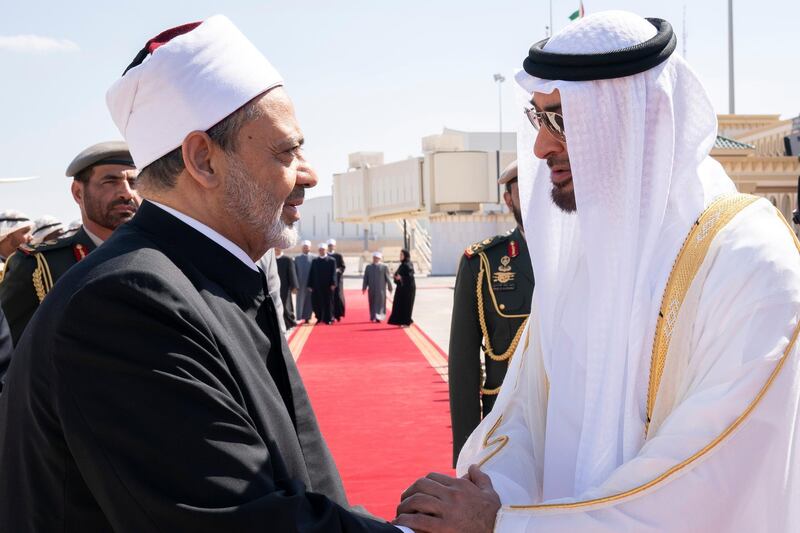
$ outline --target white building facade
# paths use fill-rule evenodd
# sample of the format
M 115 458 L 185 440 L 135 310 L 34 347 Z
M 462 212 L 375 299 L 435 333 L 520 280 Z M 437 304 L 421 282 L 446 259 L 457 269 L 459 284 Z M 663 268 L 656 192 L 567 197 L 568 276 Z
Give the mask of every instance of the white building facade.
M 337 239 L 337 246 L 342 252 L 351 253 L 380 249 L 385 246 L 397 247 L 402 245 L 403 233 L 401 226 L 395 220 L 388 220 L 372 222 L 348 222 L 335 220 L 333 216 L 333 199 L 331 195 L 308 199 L 299 207 L 301 218 L 298 224 L 298 230 L 301 240 L 310 240 L 315 248 L 319 242 L 325 242 L 330 238 Z
M 482 132 L 466 132 L 445 128 L 442 133 L 422 138 L 422 156 L 384 164 L 382 153 L 362 152 L 349 155 L 349 171 L 334 175 L 333 216 L 335 220 L 358 224 L 388 220 L 405 221 L 410 247 L 419 271 L 435 275 L 454 275 L 462 252 L 469 244 L 512 229 L 516 225 L 502 201 L 502 187 L 497 185 L 498 173 L 515 159 L 516 135 L 512 133 Z M 502 144 L 504 151 L 496 150 Z
M 338 221 L 360 224 L 391 220 L 412 220 L 412 254 L 428 263 L 422 270 L 434 275 L 451 275 L 456 272 L 459 259 L 465 247 L 472 243 L 514 228 L 515 222 L 502 201 L 502 188 L 496 184 L 499 171 L 516 158 L 516 137 L 514 133 L 483 132 L 466 132 L 444 128 L 443 133 L 422 138 L 422 156 L 385 164 L 382 153 L 371 152 L 350 154 L 348 171 L 334 175 L 333 218 Z M 800 150 L 800 118 L 782 121 L 778 115 L 718 115 L 720 134 L 710 155 L 722 164 L 740 191 L 766 197 L 790 220 L 797 205 L 797 186 L 800 175 L 800 159 L 795 151 Z

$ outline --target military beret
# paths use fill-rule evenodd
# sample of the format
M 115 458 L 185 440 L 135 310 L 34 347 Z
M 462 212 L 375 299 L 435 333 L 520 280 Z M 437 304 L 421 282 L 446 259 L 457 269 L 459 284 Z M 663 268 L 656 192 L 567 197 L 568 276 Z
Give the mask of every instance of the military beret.
M 92 166 L 99 164 L 111 164 L 126 165 L 131 167 L 135 167 L 133 160 L 126 143 L 122 141 L 110 141 L 96 144 L 87 148 L 77 155 L 67 168 L 66 173 L 66 177 L 74 177 L 82 171 Z
M 502 185 L 507 183 L 514 179 L 518 177 L 518 170 L 517 161 L 515 160 L 504 169 L 501 174 L 498 180 L 498 184 Z

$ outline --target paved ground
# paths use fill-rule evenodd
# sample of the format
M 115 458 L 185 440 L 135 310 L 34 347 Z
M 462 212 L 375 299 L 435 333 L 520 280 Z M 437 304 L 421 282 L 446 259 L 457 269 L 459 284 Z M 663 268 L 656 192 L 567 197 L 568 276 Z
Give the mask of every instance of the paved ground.
M 416 323 L 439 347 L 446 354 L 448 349 L 453 298 L 454 276 L 435 277 L 420 277 L 416 278 L 417 287 L 415 305 L 412 317 Z M 353 277 L 345 277 L 345 289 L 361 289 L 361 278 Z

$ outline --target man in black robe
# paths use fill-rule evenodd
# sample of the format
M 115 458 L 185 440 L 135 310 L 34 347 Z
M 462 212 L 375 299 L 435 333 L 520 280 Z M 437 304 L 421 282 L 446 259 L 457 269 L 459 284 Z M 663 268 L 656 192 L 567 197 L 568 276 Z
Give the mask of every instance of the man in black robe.
M 334 259 L 336 264 L 336 280 L 337 288 L 334 293 L 333 298 L 333 318 L 339 322 L 345 315 L 345 302 L 343 276 L 346 266 L 343 256 L 336 251 L 336 240 L 331 238 L 327 242 L 327 249 L 328 255 Z
M 298 282 L 294 262 L 292 258 L 284 254 L 280 248 L 275 248 L 275 254 L 278 274 L 280 282 L 280 298 L 283 305 L 283 319 L 287 330 L 294 328 L 296 326 L 295 313 L 292 298 L 292 294 L 296 293 L 298 288 Z
M 109 92 L 107 102 L 141 172 L 137 186 L 146 200 L 133 220 L 116 231 L 104 245 L 68 271 L 45 299 L 18 343 L 0 403 L 0 532 L 63 531 L 322 532 L 397 532 L 395 527 L 352 511 L 278 322 L 265 277 L 255 263 L 270 247 L 287 247 L 296 236 L 297 207 L 317 179 L 301 151 L 302 135 L 281 79 L 263 56 L 225 17 L 215 16 L 201 23 L 174 28 L 151 40 Z
M 308 287 L 312 294 L 312 304 L 313 310 L 318 322 L 326 324 L 332 324 L 334 319 L 334 297 L 337 287 L 337 280 L 336 261 L 327 253 L 327 249 L 325 243 L 321 243 L 318 248 L 319 256 L 313 260 L 309 274 Z
M 0 308 L 0 392 L 2 392 L 3 378 L 10 363 L 13 347 L 11 334 L 9 326 L 1 307 Z

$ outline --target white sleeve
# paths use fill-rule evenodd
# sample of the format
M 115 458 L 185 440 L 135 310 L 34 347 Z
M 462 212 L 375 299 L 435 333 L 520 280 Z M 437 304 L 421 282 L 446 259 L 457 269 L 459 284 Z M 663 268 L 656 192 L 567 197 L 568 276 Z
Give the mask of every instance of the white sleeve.
M 797 531 L 800 524 L 798 506 L 800 471 L 797 461 L 790 461 L 800 450 L 793 433 L 798 421 L 798 349 L 791 350 L 782 366 L 770 356 L 757 363 L 745 365 L 737 378 L 711 384 L 683 402 L 666 421 L 656 436 L 647 443 L 636 457 L 620 466 L 604 486 L 576 501 L 550 502 L 529 507 L 505 505 L 498 515 L 495 531 L 502 533 L 533 532 L 563 532 L 678 531 L 683 532 L 762 531 L 766 532 Z M 746 401 L 756 399 L 767 382 L 759 403 L 751 404 Z M 722 421 L 729 423 L 715 436 L 710 435 L 720 427 Z
M 731 257 L 717 258 L 729 266 L 704 279 L 695 321 L 688 330 L 686 367 L 675 385 L 675 400 L 669 412 L 636 456 L 624 463 L 602 484 L 577 498 L 509 506 L 506 498 L 496 521 L 496 532 L 665 532 L 781 532 L 800 531 L 800 454 L 800 443 L 795 430 L 800 420 L 800 352 L 796 343 L 800 310 L 800 280 L 797 250 L 792 248 L 767 250 L 766 257 L 736 257 L 736 246 Z

